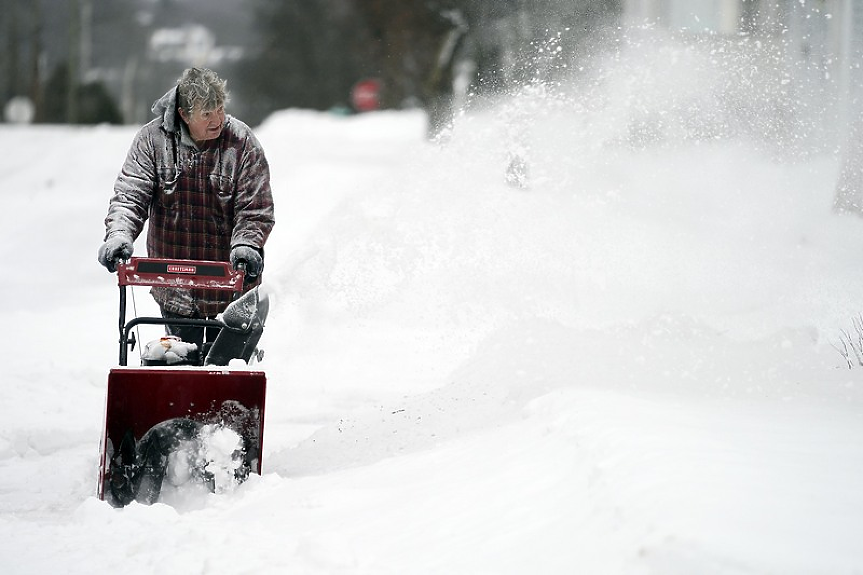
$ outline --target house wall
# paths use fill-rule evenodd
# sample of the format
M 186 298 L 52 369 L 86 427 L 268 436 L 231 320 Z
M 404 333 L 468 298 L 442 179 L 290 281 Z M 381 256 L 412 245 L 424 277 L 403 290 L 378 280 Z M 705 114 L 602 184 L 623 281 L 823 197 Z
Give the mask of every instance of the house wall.
M 626 0 L 624 10 L 625 18 L 632 22 L 650 21 L 659 23 L 670 28 L 700 32 L 734 33 L 739 28 L 739 22 L 742 11 L 740 0 Z

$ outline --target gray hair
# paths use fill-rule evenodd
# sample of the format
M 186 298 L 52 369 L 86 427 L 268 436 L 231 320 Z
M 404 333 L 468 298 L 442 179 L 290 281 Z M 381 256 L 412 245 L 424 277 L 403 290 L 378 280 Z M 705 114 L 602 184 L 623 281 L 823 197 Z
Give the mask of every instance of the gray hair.
M 178 80 L 178 107 L 191 114 L 196 108 L 205 111 L 214 110 L 224 105 L 228 100 L 228 94 L 226 90 L 226 80 L 221 80 L 216 73 L 208 68 L 187 68 Z

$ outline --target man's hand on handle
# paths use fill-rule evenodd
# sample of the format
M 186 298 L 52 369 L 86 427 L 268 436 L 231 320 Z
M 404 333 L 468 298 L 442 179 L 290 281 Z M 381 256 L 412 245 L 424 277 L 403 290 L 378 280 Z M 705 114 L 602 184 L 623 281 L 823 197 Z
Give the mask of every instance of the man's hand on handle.
M 249 246 L 241 245 L 233 248 L 230 255 L 230 262 L 234 269 L 237 269 L 240 263 L 245 263 L 245 273 L 249 282 L 253 281 L 259 276 L 263 269 L 263 258 L 260 252 L 256 249 Z
M 128 260 L 131 256 L 133 252 L 133 238 L 121 232 L 110 235 L 100 248 L 98 254 L 98 261 L 112 273 L 116 271 L 117 263 Z

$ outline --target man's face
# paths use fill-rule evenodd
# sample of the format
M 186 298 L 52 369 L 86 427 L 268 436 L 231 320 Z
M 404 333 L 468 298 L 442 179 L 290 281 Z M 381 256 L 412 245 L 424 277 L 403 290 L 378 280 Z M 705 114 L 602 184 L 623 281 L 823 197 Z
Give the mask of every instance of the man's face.
M 217 138 L 220 134 L 224 125 L 225 117 L 224 106 L 220 106 L 213 110 L 201 110 L 196 107 L 190 115 L 183 109 L 179 110 L 181 118 L 186 122 L 192 139 L 197 143 Z

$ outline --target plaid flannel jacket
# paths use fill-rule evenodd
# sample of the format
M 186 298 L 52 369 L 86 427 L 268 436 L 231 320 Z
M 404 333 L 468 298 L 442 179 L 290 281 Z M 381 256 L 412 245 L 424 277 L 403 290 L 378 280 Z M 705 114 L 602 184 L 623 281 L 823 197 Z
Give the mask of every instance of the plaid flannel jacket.
M 249 127 L 235 118 L 227 116 L 221 135 L 198 148 L 192 141 L 176 110 L 176 87 L 155 103 L 152 110 L 160 116 L 141 129 L 135 137 L 115 184 L 106 219 L 106 237 L 120 232 L 136 239 L 148 220 L 147 249 L 149 257 L 222 261 L 228 261 L 232 248 L 242 244 L 262 251 L 274 223 L 274 208 L 269 179 L 269 167 L 262 148 Z M 173 288 L 153 288 L 150 292 L 164 310 L 185 316 L 215 317 L 231 300 L 231 293 L 207 290 L 185 290 Z

